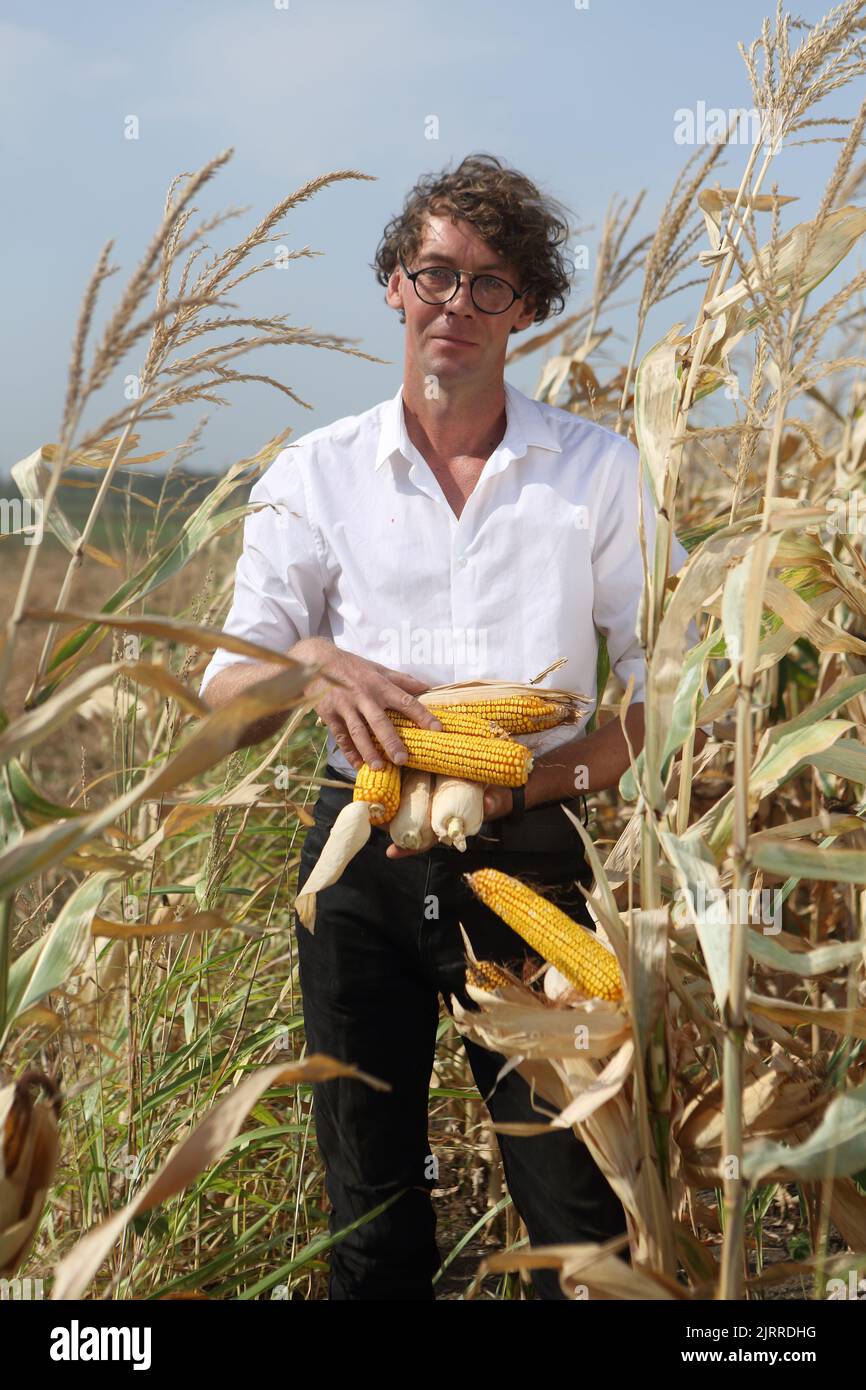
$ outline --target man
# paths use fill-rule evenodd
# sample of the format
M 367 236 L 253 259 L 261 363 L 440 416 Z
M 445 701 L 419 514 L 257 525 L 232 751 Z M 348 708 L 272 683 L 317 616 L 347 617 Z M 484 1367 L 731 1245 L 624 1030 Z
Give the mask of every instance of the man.
M 605 633 L 611 666 L 623 682 L 636 678 L 627 725 L 635 753 L 642 747 L 645 665 L 635 628 L 643 577 L 638 535 L 637 452 L 624 438 L 562 410 L 540 405 L 503 380 L 509 336 L 561 310 L 568 284 L 560 249 L 568 233 L 557 206 L 521 174 L 484 155 L 467 157 L 454 172 L 421 179 L 383 236 L 375 264 L 389 304 L 406 324 L 403 382 L 393 399 L 306 435 L 280 455 L 251 490 L 250 500 L 276 504 L 249 516 L 226 630 L 322 665 L 342 686 L 314 685 L 317 712 L 328 729 L 327 775 L 348 785 L 322 788 L 302 853 L 297 883 L 304 884 L 363 761 L 381 767 L 373 733 L 394 763 L 407 755 L 384 710 L 401 709 L 426 728 L 440 727 L 416 697 L 431 686 L 482 677 L 527 682 L 564 656 L 568 662 L 540 682 L 596 697 L 597 631 Z M 485 788 L 485 823 L 464 854 L 440 845 L 421 855 L 399 850 L 379 828 L 333 887 L 319 894 L 314 935 L 295 922 L 308 1049 L 351 1061 L 393 1087 L 380 1093 L 356 1081 L 335 1080 L 313 1088 L 316 1125 L 332 1207 L 331 1231 L 362 1223 L 332 1249 L 329 1296 L 334 1299 L 431 1299 L 439 1260 L 430 1190 L 438 1180 L 428 1144 L 428 1095 L 441 993 L 449 1010 L 452 993 L 467 1007 L 461 922 L 479 958 L 518 963 L 530 954 L 522 941 L 472 896 L 461 875 L 489 863 L 530 882 L 587 927 L 595 925 L 575 881 L 592 882 L 579 837 L 559 804 L 579 805 L 574 793 L 615 787 L 629 760 L 618 719 L 585 736 L 584 721 L 529 737 L 536 761 L 522 798 L 506 788 Z M 533 1245 L 607 1239 L 626 1231 L 623 1208 L 586 1148 L 569 1129 L 534 1137 L 498 1136 L 509 1190 Z M 540 1121 L 528 1087 L 514 1069 L 497 1081 L 504 1058 L 464 1039 L 473 1075 L 495 1122 Z M 215 708 L 275 668 L 216 651 L 200 687 Z M 563 1298 L 557 1274 L 549 1270 L 532 1274 L 538 1297 Z M 281 715 L 248 729 L 243 746 L 270 736 L 285 720 Z M 656 519 L 645 487 L 645 525 L 650 554 Z M 675 541 L 672 570 L 686 557 Z

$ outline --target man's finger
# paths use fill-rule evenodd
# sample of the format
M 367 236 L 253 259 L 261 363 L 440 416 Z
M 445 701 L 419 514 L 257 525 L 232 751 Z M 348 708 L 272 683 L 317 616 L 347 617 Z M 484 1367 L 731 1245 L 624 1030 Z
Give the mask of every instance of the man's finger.
M 349 734 L 344 721 L 338 716 L 332 716 L 326 723 L 333 735 L 336 745 L 356 771 L 362 766 L 363 760 L 358 753 Z
M 384 711 L 376 707 L 373 703 L 369 702 L 362 707 L 362 711 L 370 727 L 372 732 L 381 744 L 390 761 L 400 766 L 404 765 L 408 756 L 408 752 L 393 724 Z
M 386 691 L 385 696 L 388 708 L 392 708 L 409 718 L 421 727 L 441 732 L 442 726 L 441 721 L 432 714 L 429 708 L 416 699 L 408 697 L 408 692 L 402 692 L 398 694 L 390 694 Z
M 372 740 L 370 731 L 360 710 L 355 710 L 347 715 L 345 722 L 349 738 L 357 755 L 376 771 L 384 768 L 387 761 L 378 750 Z
M 383 667 L 383 673 L 394 683 L 410 693 L 419 694 L 429 689 L 429 684 L 407 673 L 389 668 Z
M 393 843 L 386 848 L 386 857 L 396 859 L 417 854 L 419 851 L 403 848 Z
M 510 814 L 514 803 L 511 789 L 495 785 L 485 787 L 483 795 L 483 806 L 485 819 L 493 819 Z

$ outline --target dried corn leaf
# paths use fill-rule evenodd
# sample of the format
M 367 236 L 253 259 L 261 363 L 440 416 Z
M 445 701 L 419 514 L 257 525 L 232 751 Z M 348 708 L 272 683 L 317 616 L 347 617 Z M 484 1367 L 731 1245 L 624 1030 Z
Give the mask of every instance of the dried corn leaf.
M 238 928 L 243 929 L 243 925 L 230 922 L 220 913 L 213 911 L 205 911 L 191 914 L 183 919 L 166 918 L 160 921 L 117 922 L 97 916 L 93 917 L 92 932 L 94 937 L 113 939 L 120 942 L 141 937 L 157 937 L 182 934 L 189 935 L 222 929 L 227 930 Z
M 743 1157 L 743 1176 L 754 1184 L 770 1177 L 819 1180 L 828 1172 L 840 1177 L 850 1176 L 866 1167 L 866 1083 L 847 1092 L 836 1095 L 830 1102 L 820 1123 L 804 1142 L 794 1146 L 769 1142 L 748 1146 Z
M 717 1006 L 723 1016 L 729 992 L 731 933 L 727 904 L 714 858 L 698 830 L 693 826 L 681 837 L 660 828 L 659 840 L 673 868 L 676 881 L 696 925 L 697 934 L 710 977 Z M 703 907 L 698 911 L 697 902 L 703 902 Z
M 742 1121 L 745 1135 L 786 1134 L 793 1125 L 805 1119 L 817 1106 L 823 1108 L 826 1098 L 817 1096 L 821 1084 L 813 1078 L 792 1076 L 779 1067 L 770 1066 L 757 1069 L 745 1079 L 742 1103 Z M 676 1135 L 677 1141 L 687 1160 L 689 1149 L 705 1150 L 720 1147 L 724 1138 L 723 1085 L 717 1082 L 684 1107 L 683 1118 Z
M 119 876 L 115 873 L 101 872 L 86 879 L 67 899 L 48 932 L 34 942 L 12 963 L 9 973 L 7 1004 L 7 1017 L 10 1024 L 26 1010 L 63 985 L 86 958 L 92 939 L 92 921 L 109 886 Z
M 696 201 L 704 216 L 710 251 L 699 253 L 699 260 L 706 266 L 728 253 L 721 249 L 721 216 L 724 209 L 737 201 L 741 210 L 772 211 L 776 204 L 780 207 L 797 200 L 797 196 L 751 194 L 745 196 L 741 189 L 706 188 L 700 191 Z
M 42 742 L 64 725 L 72 715 L 80 713 L 82 703 L 91 692 L 112 682 L 116 676 L 125 675 L 171 699 L 175 699 L 185 712 L 205 716 L 210 708 L 165 667 L 138 661 L 121 660 L 95 667 L 66 684 L 57 694 L 13 721 L 0 737 L 0 760 L 6 760 Z
M 591 1243 L 531 1247 L 528 1251 L 514 1250 L 486 1257 L 481 1266 L 481 1272 L 497 1273 L 524 1269 L 543 1268 L 559 1270 L 561 1287 L 567 1299 L 574 1300 L 587 1296 L 593 1300 L 632 1300 L 667 1301 L 687 1298 L 685 1290 L 674 1281 L 643 1267 L 628 1266 L 615 1252 L 626 1243 L 621 1240 L 602 1245 Z
M 19 1268 L 31 1245 L 44 1207 L 59 1157 L 59 1139 L 57 1121 L 59 1101 L 54 1084 L 40 1074 L 31 1072 L 0 1088 L 0 1277 L 9 1278 Z M 49 1095 L 49 1100 L 33 1099 L 32 1088 L 40 1081 Z
M 799 224 L 777 241 L 760 249 L 757 258 L 747 263 L 741 279 L 705 304 L 704 313 L 708 318 L 728 313 L 730 317 L 729 339 L 735 335 L 738 342 L 746 331 L 764 319 L 768 313 L 765 305 L 755 306 L 751 303 L 753 294 L 760 292 L 758 265 L 772 284 L 777 296 L 783 300 L 794 287 L 798 301 L 815 288 L 845 257 L 866 229 L 866 209 L 848 205 L 827 214 L 816 236 L 796 286 L 792 286 L 792 278 L 806 242 L 812 231 L 813 223 L 808 221 Z M 731 310 L 743 312 L 731 315 Z
M 293 664 L 294 668 L 250 686 L 221 708 L 204 719 L 184 745 L 162 768 L 137 782 L 127 792 L 93 813 L 76 817 L 72 823 L 45 826 L 25 834 L 0 853 L 0 896 L 10 893 L 29 878 L 60 862 L 115 822 L 131 807 L 147 799 L 154 799 L 208 770 L 236 748 L 241 737 L 248 728 L 270 714 L 303 702 L 303 689 L 315 669 Z
M 137 633 L 171 642 L 198 646 L 201 650 L 212 652 L 220 648 L 255 659 L 283 666 L 290 670 L 300 664 L 284 653 L 216 629 L 165 616 L 126 615 L 116 616 L 109 611 L 99 612 L 69 609 L 27 608 L 22 615 L 22 620 L 84 623 L 128 633 Z M 206 712 L 208 705 L 196 697 L 199 712 Z M 117 672 L 124 663 L 117 662 L 112 664 Z
M 288 1065 L 276 1064 L 254 1072 L 228 1088 L 228 1095 L 216 1105 L 172 1151 L 161 1168 L 124 1208 L 87 1233 L 57 1267 L 51 1297 L 55 1301 L 81 1298 L 99 1267 L 128 1223 L 134 1216 L 151 1209 L 182 1191 L 221 1156 L 238 1133 L 252 1108 L 270 1087 L 302 1083 L 322 1082 L 337 1077 L 352 1077 L 379 1090 L 391 1089 L 386 1083 L 324 1054 L 315 1054 L 302 1061 Z
M 832 849 L 807 843 L 793 844 L 779 844 L 762 842 L 749 852 L 754 865 L 770 873 L 780 876 L 841 883 L 866 884 L 866 853 L 861 849 Z
M 791 1027 L 802 1026 L 815 1026 L 840 1035 L 866 1039 L 866 1008 L 819 1008 L 777 999 L 747 990 L 747 1005 L 749 1009 L 762 1016 Z
M 587 696 L 570 690 L 527 683 L 519 683 L 480 679 L 432 687 L 418 695 L 419 701 L 427 706 L 502 699 L 514 696 L 532 696 L 566 706 L 570 712 L 572 722 L 578 720 L 583 712 L 578 706 L 583 705 L 585 710 L 591 703 Z M 558 667 L 561 663 L 561 659 L 548 670 Z M 535 680 L 541 680 L 542 673 Z
M 830 1218 L 852 1250 L 861 1251 L 866 1250 L 866 1195 L 856 1185 L 852 1179 L 847 1177 L 833 1183 L 830 1201 Z

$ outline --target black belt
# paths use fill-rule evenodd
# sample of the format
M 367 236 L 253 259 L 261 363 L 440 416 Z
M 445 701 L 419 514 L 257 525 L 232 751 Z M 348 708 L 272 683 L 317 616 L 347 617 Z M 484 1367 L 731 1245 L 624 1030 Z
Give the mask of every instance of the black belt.
M 584 858 L 583 842 L 577 830 L 561 808 L 565 806 L 587 826 L 588 820 L 585 795 L 542 804 L 525 811 L 518 822 L 510 822 L 509 816 L 484 821 L 476 835 L 467 837 L 467 847 L 493 851 L 542 852 L 559 853 L 572 851 Z M 325 767 L 325 776 L 354 786 L 354 780 L 329 764 Z M 334 790 L 322 787 L 321 794 Z M 581 803 L 585 812 L 581 816 Z

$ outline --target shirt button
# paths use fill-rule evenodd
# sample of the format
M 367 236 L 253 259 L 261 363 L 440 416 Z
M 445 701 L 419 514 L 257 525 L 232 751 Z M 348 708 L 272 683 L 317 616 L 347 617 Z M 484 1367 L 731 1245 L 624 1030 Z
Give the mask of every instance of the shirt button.
M 456 562 L 456 568 L 460 569 L 464 568 L 466 564 L 466 559 L 463 557 L 459 557 Z

